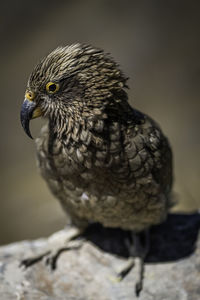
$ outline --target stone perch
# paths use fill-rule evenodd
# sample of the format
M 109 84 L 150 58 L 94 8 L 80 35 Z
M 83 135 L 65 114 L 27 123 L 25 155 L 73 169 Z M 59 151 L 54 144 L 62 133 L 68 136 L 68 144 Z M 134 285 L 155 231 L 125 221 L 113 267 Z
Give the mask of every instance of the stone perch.
M 82 247 L 78 249 L 62 252 L 57 261 L 56 269 L 53 271 L 42 261 L 27 269 L 25 269 L 19 266 L 22 259 L 38 254 L 45 250 L 48 246 L 55 246 L 63 241 L 63 236 L 67 237 L 65 230 L 58 232 L 47 238 L 40 239 L 33 241 L 23 241 L 0 247 L 0 300 L 10 300 L 14 299 L 23 300 L 107 300 L 128 300 L 138 299 L 135 295 L 134 284 L 137 270 L 133 268 L 123 281 L 119 282 L 115 281 L 115 271 L 123 265 L 126 261 L 128 253 L 125 241 L 129 236 L 129 232 L 116 229 L 106 229 L 98 225 L 92 225 L 85 234 L 85 241 Z M 171 214 L 168 219 L 164 224 L 151 228 L 151 249 L 146 259 L 144 284 L 138 300 L 162 300 L 166 299 L 175 300 L 200 300 L 200 237 L 198 233 L 200 226 L 200 213 L 192 214 Z

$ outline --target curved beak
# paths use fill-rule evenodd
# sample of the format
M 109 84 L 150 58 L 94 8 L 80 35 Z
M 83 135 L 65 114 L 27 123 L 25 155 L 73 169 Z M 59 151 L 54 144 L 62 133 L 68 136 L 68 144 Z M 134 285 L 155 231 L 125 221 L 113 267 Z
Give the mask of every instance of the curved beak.
M 30 132 L 29 125 L 31 119 L 39 117 L 42 113 L 39 107 L 37 107 L 35 102 L 31 101 L 26 98 L 25 99 L 22 105 L 21 110 L 20 117 L 22 126 L 26 134 L 32 139 L 33 139 Z

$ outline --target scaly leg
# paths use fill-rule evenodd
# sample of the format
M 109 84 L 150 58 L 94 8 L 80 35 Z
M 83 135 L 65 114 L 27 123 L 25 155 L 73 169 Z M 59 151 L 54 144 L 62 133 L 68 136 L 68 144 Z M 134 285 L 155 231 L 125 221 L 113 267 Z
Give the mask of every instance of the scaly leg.
M 149 232 L 147 229 L 146 231 L 139 233 L 132 232 L 131 237 L 132 237 L 131 241 L 128 241 L 128 245 L 130 256 L 125 265 L 117 272 L 117 276 L 118 280 L 122 280 L 131 270 L 134 266 L 137 268 L 137 272 L 138 277 L 136 280 L 135 291 L 137 296 L 139 296 L 143 286 L 144 268 L 144 261 L 149 250 Z

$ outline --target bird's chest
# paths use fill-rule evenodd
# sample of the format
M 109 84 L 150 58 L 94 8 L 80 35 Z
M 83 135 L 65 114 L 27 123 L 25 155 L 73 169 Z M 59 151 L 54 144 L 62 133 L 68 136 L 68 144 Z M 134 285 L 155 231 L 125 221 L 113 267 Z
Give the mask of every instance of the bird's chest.
M 48 134 L 40 138 L 37 143 L 39 163 L 42 174 L 54 194 L 61 202 L 65 210 L 72 215 L 92 221 L 97 221 L 109 227 L 116 227 L 123 224 L 123 228 L 136 228 L 136 224 L 140 225 L 141 213 L 145 213 L 148 211 L 143 209 L 149 201 L 149 194 L 152 200 L 157 202 L 157 195 L 159 191 L 159 186 L 155 185 L 151 178 L 151 174 L 149 170 L 150 163 L 145 162 L 141 165 L 146 168 L 138 168 L 139 162 L 144 157 L 138 154 L 134 156 L 134 151 L 135 147 L 130 147 L 129 143 L 123 143 L 118 139 L 110 136 L 109 143 L 102 143 L 98 147 L 94 140 L 92 143 L 95 147 L 91 145 L 91 136 L 89 145 L 80 142 L 79 144 L 71 143 L 69 147 L 65 147 L 58 139 L 49 144 Z M 130 151 L 130 160 L 127 159 Z M 147 175 L 143 175 L 144 169 Z M 135 170 L 137 165 L 137 173 Z M 155 193 L 155 197 L 151 196 Z M 132 166 L 135 169 L 131 170 Z M 158 217 L 160 219 L 160 212 Z M 137 152 L 142 154 L 143 152 Z
M 128 190 L 133 196 L 133 190 L 137 192 L 135 173 L 131 169 L 132 163 L 128 159 L 130 144 L 123 139 L 124 133 L 117 123 L 113 123 L 106 135 L 92 135 L 90 131 L 80 130 L 73 131 L 67 136 L 68 140 L 68 144 L 63 143 L 60 139 L 55 139 L 51 142 L 49 132 L 43 134 L 37 143 L 40 168 L 52 191 L 57 195 L 62 194 L 63 189 L 70 197 L 73 194 L 75 198 L 79 199 L 82 194 L 87 192 L 89 194 L 100 199 L 103 196 L 120 196 L 120 192 L 124 195 Z M 135 147 L 131 147 L 131 157 L 134 156 L 134 169 L 140 161 L 140 156 L 135 154 Z M 137 187 L 139 189 L 140 182 Z
M 119 149 L 117 144 L 114 152 L 111 152 L 106 143 L 101 143 L 100 147 L 91 147 L 91 145 L 88 146 L 82 143 L 79 146 L 71 144 L 70 147 L 66 147 L 60 144 L 60 148 L 58 151 L 58 142 L 55 142 L 55 144 L 52 155 L 52 168 L 55 168 L 55 173 L 59 182 L 62 182 L 63 187 L 68 189 L 72 191 L 75 190 L 80 194 L 86 191 L 91 194 L 96 195 L 99 197 L 103 194 L 111 193 L 111 194 L 116 192 L 116 186 L 112 175 L 112 171 L 116 165 L 119 169 L 122 164 L 123 158 L 123 153 Z

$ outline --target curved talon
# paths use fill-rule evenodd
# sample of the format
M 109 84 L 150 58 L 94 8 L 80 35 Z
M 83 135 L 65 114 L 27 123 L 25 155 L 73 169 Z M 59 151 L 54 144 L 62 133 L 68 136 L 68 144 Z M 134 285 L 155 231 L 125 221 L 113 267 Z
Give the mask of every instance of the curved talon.
M 117 271 L 117 276 L 119 279 L 119 281 L 123 280 L 126 276 L 131 271 L 135 264 L 135 259 L 132 257 L 130 257 L 122 267 L 121 270 Z
M 142 282 L 137 282 L 135 286 L 135 292 L 137 297 L 139 297 L 140 293 L 142 290 Z
M 50 254 L 50 251 L 45 252 L 47 253 L 43 253 L 43 254 L 32 258 L 28 258 L 21 261 L 19 266 L 22 267 L 23 267 L 27 268 L 40 261 L 47 255 Z
M 69 250 L 67 246 L 66 248 L 58 249 L 57 252 L 56 251 L 54 255 L 53 253 L 48 256 L 45 261 L 45 264 L 50 266 L 51 270 L 54 271 L 56 269 L 57 265 L 57 260 L 61 253 L 65 251 L 66 249 L 66 251 Z

